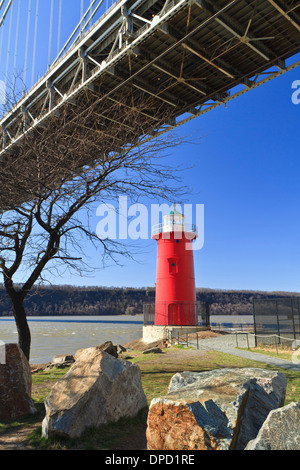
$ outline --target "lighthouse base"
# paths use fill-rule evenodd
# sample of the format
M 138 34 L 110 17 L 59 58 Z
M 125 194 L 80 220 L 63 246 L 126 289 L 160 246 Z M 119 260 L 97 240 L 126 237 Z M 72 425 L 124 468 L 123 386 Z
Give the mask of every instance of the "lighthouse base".
M 199 331 L 210 330 L 210 327 L 192 326 L 180 326 L 176 325 L 172 326 L 173 325 L 162 326 L 152 325 L 143 326 L 143 343 L 151 343 L 160 340 L 176 340 L 177 338 L 187 334 L 195 333 Z

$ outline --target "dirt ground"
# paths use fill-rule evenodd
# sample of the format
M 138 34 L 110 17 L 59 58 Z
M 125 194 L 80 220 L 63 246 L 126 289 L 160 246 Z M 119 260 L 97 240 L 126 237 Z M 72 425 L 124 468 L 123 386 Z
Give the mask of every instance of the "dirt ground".
M 4 432 L 0 432 L 0 450 L 32 450 L 33 448 L 28 442 L 27 436 L 32 431 L 40 427 L 42 423 L 38 422 L 38 423 L 27 425 L 23 425 Z M 118 446 L 113 450 L 146 450 L 147 445 L 145 433 L 146 433 L 146 424 L 141 424 L 136 428 L 135 432 L 124 438 L 120 441 Z M 130 350 L 142 351 L 154 347 L 161 347 L 163 346 L 161 341 L 157 341 L 150 344 L 143 343 L 142 339 L 139 339 L 123 345 L 123 346 Z M 199 339 L 209 338 L 219 336 L 219 334 L 211 331 L 203 331 L 198 333 Z M 168 352 L 168 359 L 175 360 L 182 355 L 182 350 L 173 350 Z M 33 374 L 40 370 L 45 368 L 48 364 L 31 364 L 30 366 Z M 199 355 L 200 351 L 190 349 L 184 352 L 191 358 L 195 355 Z M 159 353 L 157 356 L 157 361 L 162 361 Z
M 142 351 L 155 347 L 164 347 L 161 340 L 156 341 L 152 343 L 147 343 L 149 344 L 144 343 L 142 339 L 137 339 L 137 340 L 124 344 L 124 347 L 135 350 Z M 220 336 L 220 333 L 217 333 L 213 331 L 207 330 L 203 330 L 205 331 L 199 331 L 198 333 L 190 334 L 189 335 L 189 340 L 193 340 L 196 339 L 196 335 L 198 335 L 198 339 L 204 339 L 209 338 L 216 337 Z

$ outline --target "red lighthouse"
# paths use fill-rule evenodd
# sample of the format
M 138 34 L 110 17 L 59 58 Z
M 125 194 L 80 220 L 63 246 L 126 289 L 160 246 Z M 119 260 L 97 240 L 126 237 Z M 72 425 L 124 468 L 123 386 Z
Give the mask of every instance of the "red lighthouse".
M 174 205 L 172 211 L 163 218 L 163 223 L 152 228 L 152 238 L 157 240 L 157 261 L 156 284 L 155 311 L 155 325 L 193 326 L 198 324 L 195 284 L 193 254 L 192 245 L 193 241 L 197 236 L 197 228 L 194 224 L 186 225 L 182 214 L 176 211 Z

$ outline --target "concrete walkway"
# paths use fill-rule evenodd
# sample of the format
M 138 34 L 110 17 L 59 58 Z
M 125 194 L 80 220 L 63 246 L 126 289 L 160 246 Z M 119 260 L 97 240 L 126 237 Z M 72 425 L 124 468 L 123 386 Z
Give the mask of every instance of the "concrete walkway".
M 237 345 L 242 348 L 254 347 L 254 336 L 248 334 L 248 342 L 246 334 L 239 334 L 236 341 L 236 336 L 234 333 L 228 334 L 218 337 L 198 340 L 198 348 L 202 351 L 214 350 L 257 361 L 272 365 L 278 367 L 298 372 L 300 372 L 300 347 L 293 356 L 293 362 L 279 358 L 244 350 L 237 349 Z M 196 340 L 188 343 L 193 347 L 197 348 Z

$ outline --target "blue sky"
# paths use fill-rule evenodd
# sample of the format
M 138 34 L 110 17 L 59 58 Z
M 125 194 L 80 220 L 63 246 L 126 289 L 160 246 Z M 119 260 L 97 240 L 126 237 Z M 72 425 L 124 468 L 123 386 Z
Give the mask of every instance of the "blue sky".
M 196 164 L 195 168 L 183 173 L 184 183 L 193 190 L 186 198 L 192 205 L 204 204 L 204 247 L 194 253 L 196 285 L 200 287 L 227 289 L 276 290 L 300 292 L 300 219 L 299 215 L 300 193 L 299 177 L 300 171 L 299 149 L 300 105 L 292 104 L 293 82 L 300 79 L 299 67 L 230 102 L 226 108 L 222 106 L 182 126 L 178 131 L 183 137 L 196 133 L 202 140 L 195 145 L 177 147 L 167 159 L 172 166 Z M 140 287 L 145 286 L 154 286 L 156 265 L 156 242 L 150 239 L 136 242 L 136 246 L 140 251 L 133 261 L 122 259 L 123 266 L 114 265 L 98 271 L 92 276 L 83 278 L 67 275 L 50 280 L 57 284 L 63 284 Z M 87 257 L 92 258 L 94 265 L 100 264 L 100 255 L 88 243 L 85 248 Z M 74 18 L 70 19 L 63 32 L 62 43 L 74 26 Z M 95 229 L 99 220 L 95 206 L 91 222 Z M 42 56 L 41 51 L 37 57 L 37 66 L 41 66 Z M 3 74 L 4 60 L 3 56 L 0 70 Z M 44 48 L 48 53 L 48 42 Z

